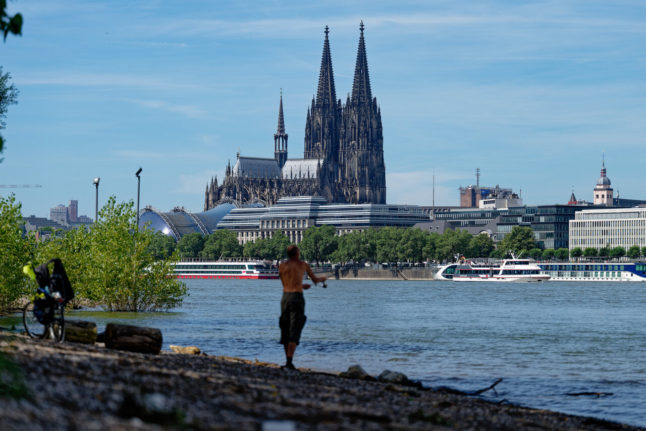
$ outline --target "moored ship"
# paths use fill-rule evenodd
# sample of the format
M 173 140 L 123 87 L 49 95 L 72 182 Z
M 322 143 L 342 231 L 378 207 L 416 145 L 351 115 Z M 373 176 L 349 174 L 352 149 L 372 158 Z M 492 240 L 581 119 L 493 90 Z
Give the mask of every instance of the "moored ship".
M 274 267 L 261 261 L 182 261 L 174 265 L 174 273 L 177 278 L 186 279 L 279 279 L 278 270 Z
M 547 262 L 537 264 L 541 269 L 541 273 L 550 276 L 551 280 L 558 281 L 623 281 L 625 282 L 646 281 L 646 263 L 642 262 L 559 262 Z
M 469 282 L 480 281 L 505 282 L 533 282 L 546 281 L 550 279 L 550 275 L 541 273 L 541 268 L 536 264 L 527 259 L 508 259 L 501 262 L 502 263 L 484 264 L 465 261 L 458 263 L 454 263 L 441 267 L 434 277 L 438 280 L 445 280 Z

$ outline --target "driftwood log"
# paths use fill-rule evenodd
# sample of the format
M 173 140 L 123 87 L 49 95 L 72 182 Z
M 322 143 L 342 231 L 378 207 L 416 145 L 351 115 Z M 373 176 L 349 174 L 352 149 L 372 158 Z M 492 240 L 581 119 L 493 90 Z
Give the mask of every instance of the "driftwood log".
M 106 348 L 129 351 L 134 352 L 158 354 L 161 349 L 163 340 L 161 331 L 156 328 L 141 327 L 135 326 L 115 324 L 109 323 L 106 327 L 104 335 L 104 341 Z
M 97 337 L 97 330 L 96 323 L 87 321 L 75 320 L 65 320 L 65 341 L 86 344 L 95 344 Z

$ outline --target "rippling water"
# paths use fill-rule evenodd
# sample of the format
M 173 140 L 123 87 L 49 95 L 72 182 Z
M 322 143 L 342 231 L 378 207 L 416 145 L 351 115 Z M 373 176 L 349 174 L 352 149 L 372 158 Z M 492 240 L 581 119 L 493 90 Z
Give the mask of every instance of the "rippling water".
M 387 369 L 400 371 L 431 386 L 444 385 L 466 390 L 485 388 L 498 378 L 505 379 L 486 397 L 524 405 L 596 417 L 645 426 L 646 384 L 646 283 L 476 283 L 376 281 L 330 281 L 327 289 L 316 287 L 306 292 L 306 312 L 308 319 L 294 362 L 298 366 L 338 371 L 358 362 L 373 375 Z M 281 293 L 280 282 L 272 280 L 192 280 L 188 283 L 190 294 L 180 309 L 169 313 L 109 313 L 85 311 L 69 313 L 70 317 L 97 321 L 101 330 L 106 321 L 154 326 L 163 329 L 164 344 L 197 345 L 207 353 L 282 363 L 284 359 L 277 326 Z M 614 395 L 597 398 L 565 396 L 573 392 L 610 392 Z

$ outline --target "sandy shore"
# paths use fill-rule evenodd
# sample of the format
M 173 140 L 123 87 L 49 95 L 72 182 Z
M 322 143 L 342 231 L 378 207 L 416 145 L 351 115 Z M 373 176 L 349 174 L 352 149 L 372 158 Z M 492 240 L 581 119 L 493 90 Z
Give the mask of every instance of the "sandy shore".
M 37 341 L 7 333 L 0 333 L 0 351 L 21 369 L 22 377 L 7 369 L 6 360 L 0 368 L 0 389 L 7 392 L 7 380 L 25 384 L 9 397 L 5 392 L 0 399 L 0 430 L 86 430 L 185 429 L 208 430 L 374 430 L 385 429 L 408 430 L 428 429 L 565 430 L 636 430 L 640 428 L 600 420 L 514 406 L 490 403 L 476 398 L 398 384 L 349 379 L 330 374 L 305 370 L 285 371 L 272 364 L 263 364 L 225 357 L 188 355 L 163 352 L 159 356 L 113 351 L 98 345 L 88 346 Z

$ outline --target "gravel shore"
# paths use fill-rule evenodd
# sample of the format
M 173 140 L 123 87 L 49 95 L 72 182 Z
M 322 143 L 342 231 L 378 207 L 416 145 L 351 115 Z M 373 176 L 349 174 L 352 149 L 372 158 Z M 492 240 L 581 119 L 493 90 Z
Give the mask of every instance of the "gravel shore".
M 351 379 L 310 370 L 288 371 L 273 365 L 223 357 L 178 354 L 165 351 L 156 356 L 108 350 L 101 345 L 87 346 L 29 339 L 18 335 L 0 333 L 0 351 L 22 370 L 18 376 L 5 361 L 0 370 L 0 415 L 0 430 L 137 430 L 162 429 L 229 430 L 378 430 L 382 429 L 413 430 L 423 429 L 498 430 L 636 430 L 640 428 L 594 419 L 508 405 L 493 404 L 477 398 L 405 385 Z M 6 381 L 25 385 L 8 395 Z

